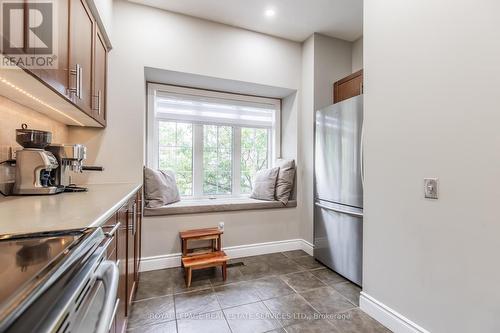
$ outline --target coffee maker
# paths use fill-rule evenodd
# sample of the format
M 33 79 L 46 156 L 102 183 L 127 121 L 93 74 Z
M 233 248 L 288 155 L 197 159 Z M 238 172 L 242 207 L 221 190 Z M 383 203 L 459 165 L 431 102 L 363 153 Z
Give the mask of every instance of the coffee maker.
M 56 194 L 61 192 L 65 189 L 52 182 L 51 172 L 59 167 L 56 157 L 50 152 L 43 149 L 50 144 L 52 137 L 52 133 L 45 131 L 27 129 L 27 124 L 23 124 L 21 129 L 16 129 L 16 140 L 24 149 L 17 151 L 16 156 L 16 170 L 15 181 L 13 189 L 13 194 L 20 195 L 39 195 Z
M 48 146 L 46 149 L 54 155 L 60 167 L 51 171 L 51 178 L 54 183 L 60 186 L 64 186 L 66 190 L 64 190 L 70 192 L 81 191 L 85 191 L 85 188 L 75 186 L 72 180 L 72 175 L 75 173 L 80 173 L 84 170 L 83 162 L 86 158 L 86 154 L 87 150 L 85 146 L 80 144 L 54 144 Z

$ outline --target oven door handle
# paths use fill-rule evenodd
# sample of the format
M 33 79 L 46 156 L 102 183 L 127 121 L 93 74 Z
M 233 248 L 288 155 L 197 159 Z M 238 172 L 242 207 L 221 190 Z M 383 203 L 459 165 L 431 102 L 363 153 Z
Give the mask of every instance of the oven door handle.
M 105 303 L 103 307 L 95 333 L 108 333 L 111 324 L 113 320 L 114 311 L 117 295 L 118 284 L 119 278 L 119 271 L 117 265 L 113 261 L 105 260 L 100 264 L 99 268 L 96 273 L 96 280 L 102 282 L 105 290 Z

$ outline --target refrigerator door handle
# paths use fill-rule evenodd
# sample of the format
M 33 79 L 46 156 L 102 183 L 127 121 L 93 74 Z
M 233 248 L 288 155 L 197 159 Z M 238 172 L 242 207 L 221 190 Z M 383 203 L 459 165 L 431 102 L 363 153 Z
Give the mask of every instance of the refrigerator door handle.
M 345 214 L 357 217 L 363 217 L 363 214 L 347 210 L 340 209 L 336 208 L 321 204 L 322 203 L 315 202 L 315 206 L 328 210 L 333 211 L 339 213 Z

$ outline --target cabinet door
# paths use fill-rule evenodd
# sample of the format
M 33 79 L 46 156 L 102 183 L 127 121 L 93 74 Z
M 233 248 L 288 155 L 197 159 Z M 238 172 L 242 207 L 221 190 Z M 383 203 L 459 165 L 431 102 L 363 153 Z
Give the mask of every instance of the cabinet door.
M 31 70 L 31 72 L 37 76 L 48 85 L 63 96 L 69 98 L 69 73 L 68 54 L 69 40 L 68 42 L 69 28 L 68 20 L 69 14 L 69 0 L 59 0 L 52 3 L 54 7 L 53 14 L 53 29 L 57 29 L 52 36 L 57 39 L 52 41 L 53 55 L 56 57 L 54 65 L 55 68 L 47 68 Z M 40 51 L 43 48 L 40 48 L 42 41 L 34 36 L 36 34 L 30 34 L 30 44 L 33 44 L 35 56 L 48 56 Z M 28 7 L 36 9 L 37 6 L 46 5 L 46 3 L 40 4 L 34 2 L 30 2 Z M 30 14 L 30 20 L 35 20 L 36 16 Z M 31 22 L 30 26 L 36 25 L 36 22 Z
M 24 60 L 29 58 L 34 55 L 33 47 L 29 32 L 29 8 L 35 6 L 26 0 L 22 0 L 17 2 L 8 2 L 4 3 L 0 2 L 2 6 L 3 15 L 9 15 L 9 22 L 0 21 L 5 38 L 0 39 L 0 49 L 2 54 L 17 56 L 19 56 Z M 22 68 L 25 68 L 22 62 L 17 65 Z
M 96 29 L 94 56 L 94 61 L 93 94 L 94 92 L 93 101 L 94 118 L 105 126 L 106 120 L 106 92 L 107 70 L 107 50 L 106 45 L 100 31 Z
M 137 218 L 136 213 L 136 203 L 133 199 L 129 204 L 127 230 L 127 294 L 127 301 L 129 305 L 132 300 L 134 292 L 135 284 L 135 262 L 134 258 L 135 254 L 135 239 Z M 129 315 L 130 311 L 127 311 L 127 315 Z
M 115 319 L 116 329 L 116 333 L 121 333 L 125 331 L 126 325 L 127 297 L 127 278 L 126 274 L 127 256 L 127 212 L 128 210 L 126 205 L 118 211 L 118 221 L 121 224 L 117 235 L 117 250 L 118 263 L 120 278 L 119 276 L 118 297 L 120 300 Z
M 94 21 L 90 11 L 84 0 L 70 0 L 70 16 L 69 20 L 70 24 L 69 47 L 69 66 L 70 74 L 69 76 L 70 88 L 72 92 L 71 97 L 72 101 L 78 105 L 83 111 L 91 116 L 93 115 L 92 108 L 92 78 L 93 70 L 92 66 L 94 29 Z
M 141 258 L 141 243 L 142 221 L 142 188 L 137 194 L 137 210 L 135 242 L 134 260 L 135 264 L 135 280 L 137 284 L 139 281 L 140 264 Z
M 363 70 L 361 70 L 352 74 L 345 78 L 334 83 L 334 104 L 339 102 L 361 94 L 363 93 Z

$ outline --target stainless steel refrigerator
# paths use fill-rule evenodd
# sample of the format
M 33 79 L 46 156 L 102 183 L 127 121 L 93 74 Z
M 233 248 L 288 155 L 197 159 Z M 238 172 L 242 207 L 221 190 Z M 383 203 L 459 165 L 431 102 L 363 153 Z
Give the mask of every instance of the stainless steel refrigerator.
M 314 255 L 316 259 L 351 281 L 361 286 L 362 282 L 363 205 L 362 154 L 363 95 L 361 95 L 330 106 L 316 112 L 315 119 L 315 187 L 314 210 Z

